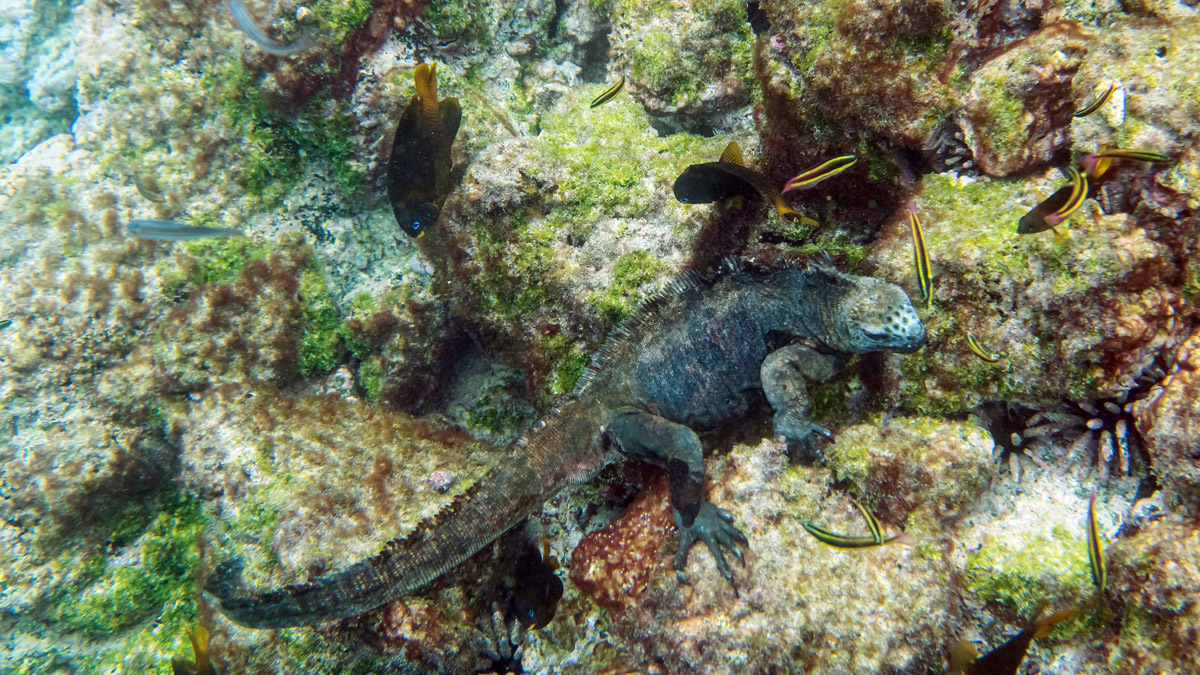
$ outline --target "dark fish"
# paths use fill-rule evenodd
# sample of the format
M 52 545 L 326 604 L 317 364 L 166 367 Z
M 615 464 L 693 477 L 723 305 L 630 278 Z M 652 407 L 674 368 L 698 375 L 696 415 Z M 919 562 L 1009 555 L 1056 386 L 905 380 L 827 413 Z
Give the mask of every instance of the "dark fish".
M 0 330 L 6 329 L 11 326 L 13 322 L 11 319 L 2 319 L 0 322 Z
M 1088 554 L 1092 577 L 1094 584 L 1102 594 L 1106 586 L 1106 565 L 1104 554 L 1103 544 L 1096 520 L 1095 509 L 1096 498 L 1094 493 L 1089 502 L 1089 506 L 1087 526 L 1088 542 Z
M 590 107 L 595 108 L 611 100 L 622 90 L 625 83 L 625 76 L 623 73 L 618 82 L 599 95 L 591 102 Z
M 160 192 L 143 182 L 139 174 L 135 173 L 133 179 L 135 187 L 141 196 L 149 201 L 161 204 L 167 201 Z
M 1080 118 L 1089 116 L 1100 110 L 1111 97 L 1115 90 L 1115 83 L 1110 85 L 1107 91 L 1096 99 L 1095 101 L 1084 108 L 1074 113 L 1073 117 Z
M 1087 195 L 1088 185 L 1086 177 L 1073 167 L 1068 167 L 1066 172 L 1071 182 L 1037 205 L 1018 221 L 1017 234 L 1036 234 L 1053 228 L 1062 222 L 1081 206 Z
M 1110 150 L 1103 150 L 1099 153 L 1086 155 L 1079 163 L 1090 179 L 1096 179 L 1105 173 L 1114 159 L 1121 159 L 1153 163 L 1170 163 L 1174 161 L 1170 156 L 1157 152 L 1132 149 L 1114 149 Z
M 829 178 L 853 166 L 858 161 L 855 155 L 847 155 L 833 158 L 816 167 L 807 170 L 794 177 L 783 186 L 782 193 L 786 193 L 790 191 L 808 189 Z
M 971 352 L 980 359 L 990 363 L 995 363 L 999 361 L 1003 358 L 1003 354 L 996 354 L 984 349 L 970 333 L 965 334 L 965 340 Z
M 516 572 L 517 587 L 514 592 L 514 615 L 519 624 L 526 628 L 539 629 L 544 627 L 553 619 L 557 606 L 563 595 L 563 584 L 555 572 L 558 566 L 557 561 L 549 552 L 548 540 L 543 536 L 541 553 L 531 544 L 518 560 Z
M 931 307 L 932 299 L 932 286 L 931 267 L 922 226 L 917 215 L 915 204 L 910 204 L 909 211 L 909 219 L 914 248 L 914 265 L 921 294 L 926 303 L 927 309 Z
M 244 4 L 239 0 L 228 0 L 228 8 L 236 26 L 262 50 L 275 56 L 286 57 L 314 47 L 316 42 L 307 35 L 303 35 L 293 42 L 283 45 L 273 41 L 255 24 Z
M 209 656 L 209 634 L 206 628 L 198 627 L 194 630 L 189 632 L 189 637 L 193 648 L 194 661 L 187 660 L 180 657 L 174 657 L 171 661 L 173 675 L 217 675 L 217 671 Z
M 1078 614 L 1079 610 L 1074 608 L 1057 612 L 1036 622 L 1034 626 L 1021 632 L 982 657 L 976 659 L 977 653 L 972 644 L 964 641 L 956 644 L 951 648 L 950 664 L 947 672 L 961 672 L 967 675 L 1015 675 L 1024 659 L 1033 640 L 1046 637 L 1056 625 Z
M 209 237 L 242 236 L 243 232 L 239 230 L 230 228 L 211 228 L 186 225 L 173 220 L 154 220 L 144 219 L 130 221 L 127 226 L 127 233 L 132 236 L 159 241 L 189 241 Z
M 799 219 L 798 215 L 783 199 L 780 193 L 760 173 L 745 167 L 739 145 L 735 141 L 728 144 L 719 161 L 690 165 L 676 180 L 673 188 L 676 199 L 681 202 L 691 204 L 711 203 L 738 197 L 750 197 L 759 194 L 775 207 L 780 215 L 790 219 Z
M 420 237 L 437 222 L 441 207 L 451 190 L 452 146 L 461 122 L 461 108 L 456 98 L 437 99 L 436 65 L 420 63 L 413 72 L 416 91 L 405 110 L 397 127 L 387 171 L 388 194 L 397 222 L 402 230 L 411 237 Z

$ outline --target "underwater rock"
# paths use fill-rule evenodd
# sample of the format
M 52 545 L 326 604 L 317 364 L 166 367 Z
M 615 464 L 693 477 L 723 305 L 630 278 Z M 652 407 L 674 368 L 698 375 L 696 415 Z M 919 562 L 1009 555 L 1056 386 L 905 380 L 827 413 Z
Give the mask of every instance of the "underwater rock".
M 1043 471 L 1022 478 L 1019 488 L 1012 482 L 1000 485 L 975 503 L 953 535 L 957 543 L 950 558 L 961 579 L 965 598 L 971 606 L 985 608 L 992 618 L 980 617 L 980 624 L 997 630 L 1007 623 L 1027 617 L 1046 607 L 1064 608 L 1085 603 L 1095 593 L 1088 559 L 1086 526 L 1089 494 L 1097 485 L 1069 476 Z M 1131 502 L 1137 485 L 1128 481 L 1121 485 L 1118 493 L 1102 494 L 1097 501 L 1097 520 L 1103 542 L 1112 541 Z
M 927 527 L 934 522 L 945 524 L 953 522 L 986 488 L 995 468 L 992 456 L 992 442 L 986 431 L 970 423 L 952 423 L 926 418 L 887 418 L 837 430 L 834 442 L 823 449 L 823 455 L 837 482 L 849 482 L 851 491 L 884 521 L 893 523 L 918 522 Z
M 971 76 L 971 88 L 966 96 L 963 117 L 968 140 L 979 168 L 989 176 L 1000 177 L 1023 173 L 1049 161 L 1068 147 L 1073 108 L 1072 100 L 1072 81 L 1087 53 L 1088 41 L 1078 27 L 1068 23 L 1047 26 L 985 64 Z
M 950 572 L 943 554 L 923 555 L 918 549 L 895 544 L 860 550 L 841 550 L 818 542 L 801 527 L 801 520 L 818 520 L 841 532 L 863 527 L 861 515 L 842 494 L 830 494 L 831 475 L 827 470 L 788 465 L 785 445 L 765 440 L 756 447 L 737 445 L 727 457 L 709 459 L 710 499 L 729 511 L 751 539 L 745 565 L 732 565 L 737 593 L 718 574 L 709 552 L 698 547 L 689 554 L 689 586 L 679 584 L 670 568 L 676 538 L 660 534 L 670 519 L 665 481 L 652 482 L 626 515 L 584 541 L 571 562 L 571 577 L 585 593 L 612 608 L 617 620 L 612 631 L 648 660 L 663 664 L 669 673 L 690 670 L 719 673 L 792 669 L 801 664 L 807 672 L 872 673 L 933 667 L 950 631 L 950 590 L 944 582 Z M 614 544 L 655 541 L 635 556 L 621 553 Z
M 1189 511 L 1196 509 L 1196 500 L 1200 493 L 1200 371 L 1200 333 L 1194 333 L 1179 349 L 1175 358 L 1176 368 L 1161 384 L 1161 389 L 1133 405 L 1133 411 L 1138 423 L 1138 428 L 1147 445 L 1154 474 L 1163 489 Z
M 822 145 L 839 137 L 838 125 L 848 130 L 850 136 L 868 135 L 880 143 L 919 147 L 956 102 L 949 78 L 951 70 L 952 17 L 941 4 L 924 0 L 855 0 L 843 3 L 800 3 L 768 0 L 760 3 L 770 22 L 772 37 L 759 43 L 759 80 L 763 87 L 768 123 L 767 137 L 783 134 L 815 135 Z M 805 146 L 792 142 L 782 146 L 792 148 Z
M 1114 663 L 1138 663 L 1141 672 L 1196 672 L 1200 667 L 1200 657 L 1194 648 L 1200 638 L 1200 621 L 1195 600 L 1200 594 L 1200 540 L 1194 525 L 1173 517 L 1149 525 L 1131 537 L 1115 540 L 1109 552 L 1109 585 L 1115 600 L 1122 610 L 1111 650 L 1101 661 L 1102 666 Z
M 749 103 L 751 97 L 753 36 L 746 15 L 745 3 L 738 0 L 699 0 L 680 3 L 657 0 L 643 3 L 612 3 L 611 53 L 618 58 L 609 69 L 611 83 L 626 74 L 628 94 L 642 104 L 651 115 L 695 116 L 717 113 Z

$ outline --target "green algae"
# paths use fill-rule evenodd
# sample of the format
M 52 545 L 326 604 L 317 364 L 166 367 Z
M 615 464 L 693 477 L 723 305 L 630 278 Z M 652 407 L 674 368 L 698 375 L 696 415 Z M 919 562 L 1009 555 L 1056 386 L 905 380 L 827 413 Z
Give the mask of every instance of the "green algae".
M 590 361 L 590 354 L 584 345 L 571 340 L 561 333 L 553 336 L 539 340 L 539 347 L 549 354 L 554 363 L 548 387 L 551 393 L 557 395 L 567 394 L 573 391 L 578 381 Z
M 263 260 L 275 247 L 270 243 L 256 241 L 248 237 L 229 237 L 205 239 L 184 243 L 184 249 L 197 263 L 193 270 L 185 275 L 181 272 L 168 273 L 164 278 L 164 293 L 171 294 L 184 284 L 196 286 L 230 282 L 240 276 L 246 263 L 257 260 Z
M 979 601 L 996 603 L 1023 617 L 1031 617 L 1048 604 L 1073 603 L 1090 594 L 1092 586 L 1086 548 L 1080 536 L 1074 535 L 1060 524 L 1046 531 L 1024 532 L 1014 541 L 1008 540 L 985 543 L 967 555 L 963 587 Z
M 161 513 L 156 516 L 137 540 L 139 550 L 136 558 L 128 562 L 97 556 L 92 557 L 82 585 L 70 592 L 56 604 L 53 616 L 65 629 L 97 637 L 115 634 L 156 617 L 156 624 L 175 627 L 182 636 L 183 627 L 195 617 L 195 571 L 199 563 L 199 537 L 205 525 L 198 500 L 174 495 L 164 505 Z M 132 535 L 131 520 L 118 522 L 118 536 L 125 539 Z
M 322 375 L 332 371 L 341 358 L 341 345 L 342 323 L 341 317 L 328 291 L 323 266 L 314 252 L 310 252 L 307 264 L 300 278 L 298 297 L 303 307 L 303 312 L 297 369 L 302 377 L 312 377 Z
M 371 356 L 360 362 L 358 373 L 358 381 L 369 401 L 375 402 L 379 400 L 383 384 L 383 369 L 381 357 L 377 356 Z
M 602 291 L 593 291 L 586 300 L 596 307 L 601 316 L 614 323 L 618 323 L 629 317 L 643 299 L 638 289 L 658 279 L 663 264 L 648 251 L 640 250 L 621 256 L 614 265 L 612 283 Z
M 425 19 L 439 38 L 471 41 L 482 47 L 490 43 L 491 29 L 490 18 L 483 2 L 479 0 L 433 0 L 425 4 Z
M 372 5 L 371 0 L 317 0 L 306 6 L 317 19 L 321 35 L 338 44 L 344 42 L 350 33 L 362 27 L 371 15 Z
M 221 103 L 232 127 L 244 136 L 247 153 L 240 179 L 250 195 L 261 198 L 266 204 L 277 205 L 302 177 L 306 163 L 315 158 L 323 161 L 330 167 L 335 183 L 348 193 L 362 186 L 365 174 L 354 160 L 360 150 L 355 134 L 358 122 L 348 111 L 349 105 L 346 101 L 328 103 L 315 99 L 304 107 L 295 119 L 289 119 L 272 107 L 263 96 L 260 80 L 238 61 L 224 70 L 217 76 L 225 81 Z

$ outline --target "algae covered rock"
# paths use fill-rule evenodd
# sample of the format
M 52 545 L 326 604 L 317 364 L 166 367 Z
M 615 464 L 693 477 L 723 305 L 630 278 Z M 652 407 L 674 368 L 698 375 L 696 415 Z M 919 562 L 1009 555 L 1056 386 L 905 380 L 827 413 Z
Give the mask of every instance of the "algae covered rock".
M 1163 670 L 1174 672 L 1191 672 L 1200 667 L 1200 660 L 1194 647 L 1200 637 L 1200 620 L 1195 599 L 1200 595 L 1200 538 L 1193 524 L 1172 518 L 1149 525 L 1129 538 L 1118 540 L 1109 550 L 1109 584 L 1117 603 L 1124 608 L 1118 635 L 1105 665 L 1142 663 L 1142 673 Z
M 980 495 L 993 474 L 992 441 L 986 431 L 970 423 L 950 423 L 927 418 L 889 418 L 838 430 L 834 441 L 822 452 L 837 481 L 849 482 L 853 492 L 886 521 L 900 524 L 911 518 L 915 522 L 952 522 Z
M 332 572 L 376 554 L 385 542 L 407 532 L 422 518 L 429 517 L 470 486 L 490 459 L 485 449 L 458 430 L 441 423 L 421 421 L 391 410 L 331 395 L 291 397 L 270 386 L 217 388 L 191 405 L 182 420 L 183 476 L 188 487 L 206 499 L 206 509 L 215 523 L 207 551 L 214 562 L 237 554 L 245 560 L 248 583 L 274 587 Z M 438 664 L 453 671 L 473 664 L 473 622 L 461 613 L 461 591 L 449 590 L 443 597 L 410 597 L 362 617 L 360 628 L 315 636 L 303 630 L 286 631 L 281 642 L 269 632 L 229 628 L 224 637 L 229 663 L 258 667 L 272 662 L 290 642 L 333 640 L 324 650 L 312 644 L 313 658 L 345 665 L 347 657 L 336 644 L 359 644 L 372 632 L 386 634 L 383 658 L 401 660 L 400 647 L 413 663 Z M 476 588 L 480 603 L 488 593 Z
M 971 76 L 971 88 L 965 98 L 964 118 L 970 146 L 979 169 L 990 176 L 1000 177 L 1023 173 L 1049 161 L 1069 146 L 1068 130 L 1072 119 L 1072 81 L 1087 52 L 1088 40 L 1078 28 L 1070 24 L 1058 24 L 1045 28 L 984 65 Z
M 640 2 L 618 0 L 612 3 L 612 50 L 617 56 L 617 72 L 626 73 L 629 93 L 652 115 L 702 115 L 722 112 L 749 103 L 754 82 L 752 75 L 752 53 L 753 37 L 746 15 L 745 3 L 732 0 L 695 0 L 680 3 L 663 0 Z
M 922 221 L 934 274 L 932 308 L 925 317 L 930 341 L 919 353 L 900 360 L 899 402 L 923 413 L 962 411 L 989 399 L 1047 406 L 1063 398 L 1078 400 L 1121 392 L 1183 328 L 1175 316 L 1185 310 L 1181 289 L 1187 254 L 1167 245 L 1164 238 L 1181 236 L 1180 230 L 1162 231 L 1152 215 L 1105 214 L 1089 203 L 1086 214 L 1073 217 L 1060 241 L 1052 234 L 1016 236 L 1016 220 L 1040 199 L 1036 182 L 1014 183 L 983 179 L 972 181 L 941 174 L 926 176 L 914 203 Z M 882 276 L 917 292 L 913 278 L 911 238 L 907 221 L 897 219 L 873 245 L 867 257 Z M 989 364 L 972 354 L 964 340 L 968 332 L 1003 360 Z M 1043 194 L 1062 180 L 1058 178 L 1040 190 Z

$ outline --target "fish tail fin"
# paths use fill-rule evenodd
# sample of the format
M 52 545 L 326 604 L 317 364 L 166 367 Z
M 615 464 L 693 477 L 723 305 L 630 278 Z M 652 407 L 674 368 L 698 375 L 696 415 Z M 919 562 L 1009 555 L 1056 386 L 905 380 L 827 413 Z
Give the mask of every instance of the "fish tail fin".
M 899 534 L 888 539 L 884 543 L 894 543 L 906 546 L 914 546 L 917 542 L 915 538 L 906 532 L 900 532 Z
M 418 97 L 424 106 L 433 106 L 436 110 L 437 102 L 436 64 L 419 63 L 414 72 L 414 83 L 416 87 Z
M 189 632 L 189 636 L 192 646 L 197 672 L 201 673 L 205 672 L 210 662 L 209 651 L 209 633 L 207 629 L 201 626 L 197 626 L 193 631 Z
M 1049 635 L 1056 625 L 1073 617 L 1081 611 L 1077 608 L 1070 608 L 1052 614 L 1038 621 L 1034 626 L 1034 639 L 1043 638 Z
M 779 215 L 790 220 L 799 220 L 800 218 L 799 214 L 790 207 L 780 194 L 772 195 L 771 199 Z

